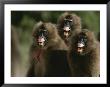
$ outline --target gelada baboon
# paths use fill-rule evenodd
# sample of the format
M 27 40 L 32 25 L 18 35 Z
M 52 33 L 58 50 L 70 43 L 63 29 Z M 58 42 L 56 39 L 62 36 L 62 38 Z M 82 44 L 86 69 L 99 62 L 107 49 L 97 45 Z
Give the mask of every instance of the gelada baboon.
M 71 38 L 71 42 L 70 42 L 71 44 L 69 53 L 68 58 L 68 60 L 72 76 L 77 77 L 95 77 L 99 76 L 100 72 L 100 57 L 99 53 L 100 54 L 99 50 L 100 50 L 99 42 L 96 39 L 94 33 L 86 29 L 81 29 L 83 30 L 78 30 L 74 32 L 73 36 Z
M 20 74 L 20 64 L 21 66 L 20 62 L 21 63 L 20 55 L 19 46 L 18 34 L 16 32 L 16 28 L 13 26 L 11 26 L 11 76 L 20 76 L 21 72 Z
M 72 13 L 66 12 L 62 14 L 61 15 L 58 19 L 58 22 L 57 22 L 59 34 L 63 40 L 64 40 L 67 45 L 68 45 L 69 38 L 71 35 L 73 30 L 77 29 L 81 29 L 81 21 L 80 16 L 79 18 L 76 14 Z
M 30 54 L 31 63 L 30 63 L 31 65 L 28 72 L 27 76 L 39 76 L 37 77 L 42 76 L 64 76 L 65 74 L 67 75 L 69 67 L 67 65 L 67 59 L 66 57 L 62 55 L 62 51 L 67 50 L 67 48 L 64 42 L 58 34 L 58 32 L 55 25 L 51 23 L 48 23 L 40 22 L 36 24 L 33 31 L 33 43 L 31 47 L 30 53 L 31 55 Z M 60 50 L 60 54 L 59 52 Z

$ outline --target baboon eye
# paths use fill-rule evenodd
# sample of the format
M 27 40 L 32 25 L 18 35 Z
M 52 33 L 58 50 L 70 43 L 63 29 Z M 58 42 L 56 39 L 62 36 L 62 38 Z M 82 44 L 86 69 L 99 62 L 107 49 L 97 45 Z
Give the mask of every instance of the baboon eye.
M 64 24 L 67 24 L 67 20 L 64 20 Z
M 87 42 L 87 38 L 85 38 L 84 41 Z
M 71 20 L 67 20 L 71 23 L 73 21 Z
M 70 25 L 71 27 L 72 23 L 72 20 L 70 19 L 64 19 L 64 24 L 66 25 Z
M 65 22 L 72 22 L 72 20 L 70 19 L 64 19 Z
M 36 37 L 40 34 L 39 33 L 37 30 L 34 34 L 34 37 Z
M 46 37 L 48 35 L 48 31 L 46 30 L 43 32 Z
M 87 41 L 87 36 L 85 34 L 83 38 L 84 38 L 84 41 Z

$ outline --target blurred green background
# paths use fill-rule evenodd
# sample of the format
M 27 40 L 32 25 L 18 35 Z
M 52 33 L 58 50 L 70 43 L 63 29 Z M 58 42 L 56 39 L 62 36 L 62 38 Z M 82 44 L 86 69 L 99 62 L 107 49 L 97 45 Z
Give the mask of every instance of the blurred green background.
M 63 13 L 66 11 L 12 11 L 11 14 L 11 25 L 15 26 L 16 31 L 18 35 L 19 42 L 19 46 L 22 62 L 23 67 L 26 69 L 27 66 L 28 68 L 29 49 L 32 42 L 32 31 L 34 24 L 38 22 L 38 21 L 42 21 L 51 22 L 56 24 L 57 22 L 58 17 Z M 74 13 L 78 15 L 81 19 L 82 24 L 82 28 L 86 28 L 90 30 L 94 31 L 94 32 L 97 38 L 97 35 L 100 30 L 100 11 L 71 11 Z

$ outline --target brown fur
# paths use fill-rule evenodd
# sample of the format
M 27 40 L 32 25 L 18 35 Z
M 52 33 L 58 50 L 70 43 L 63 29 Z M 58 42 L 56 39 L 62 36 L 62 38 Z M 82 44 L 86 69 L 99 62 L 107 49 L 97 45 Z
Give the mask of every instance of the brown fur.
M 42 24 L 44 24 L 46 29 L 48 30 L 49 34 L 48 39 L 49 37 L 48 42 L 41 50 L 42 50 L 40 57 L 40 60 L 33 59 L 33 57 L 35 57 L 37 53 L 40 49 L 36 44 L 36 43 L 34 40 L 30 50 L 30 55 L 31 53 L 30 58 L 30 62 L 31 60 L 30 67 L 28 73 L 27 77 L 28 76 L 57 76 L 60 74 L 58 72 L 57 75 L 54 73 L 53 75 L 53 70 L 56 70 L 57 71 L 56 67 L 55 69 L 54 67 L 58 65 L 60 66 L 57 60 L 56 63 L 53 67 L 52 65 L 52 61 L 50 60 L 54 60 L 54 58 L 58 59 L 59 58 L 55 57 L 57 55 L 52 55 L 53 54 L 55 53 L 53 52 L 60 51 L 58 50 L 62 51 L 66 50 L 65 51 L 68 49 L 64 42 L 60 37 L 58 34 L 58 32 L 55 25 L 51 23 L 46 23 L 41 22 L 37 23 L 34 27 L 33 32 L 33 34 L 39 30 Z M 51 55 L 53 56 L 51 58 Z M 35 38 L 34 36 L 33 38 Z M 60 57 L 59 59 L 61 59 Z M 58 66 L 57 68 L 59 68 Z M 63 60 L 63 57 L 62 58 Z
M 61 15 L 58 20 L 58 28 L 62 28 L 64 20 L 65 17 L 69 15 L 70 15 L 72 20 L 73 20 L 73 29 L 81 29 L 81 21 L 80 16 L 79 18 L 76 14 L 72 13 L 66 12 L 62 14 Z
M 100 51 L 100 46 L 98 41 L 96 39 L 94 33 L 86 29 L 81 30 L 83 31 L 79 30 L 75 31 L 72 37 L 71 38 L 71 45 L 70 50 L 68 54 L 69 54 L 68 56 L 68 60 L 72 76 L 79 77 L 84 77 L 82 76 L 87 77 L 91 76 L 94 77 L 95 77 L 99 76 L 100 72 L 100 53 L 99 49 Z M 77 36 L 81 33 L 79 32 L 84 32 L 87 36 L 87 41 L 88 39 L 86 50 L 85 48 L 84 54 L 83 56 L 76 54 L 75 45 L 75 41 L 77 40 Z
M 72 13 L 66 12 L 62 14 L 61 15 L 58 19 L 58 22 L 57 22 L 59 34 L 66 43 L 64 36 L 63 35 L 62 29 L 64 26 L 64 19 L 68 16 L 70 16 L 70 19 L 73 20 L 72 25 L 72 31 L 78 29 L 81 29 L 82 25 L 81 27 L 81 21 L 80 16 L 79 18 L 76 14 Z M 70 37 L 72 34 L 72 33 L 71 31 Z M 68 44 L 68 41 L 67 42 Z

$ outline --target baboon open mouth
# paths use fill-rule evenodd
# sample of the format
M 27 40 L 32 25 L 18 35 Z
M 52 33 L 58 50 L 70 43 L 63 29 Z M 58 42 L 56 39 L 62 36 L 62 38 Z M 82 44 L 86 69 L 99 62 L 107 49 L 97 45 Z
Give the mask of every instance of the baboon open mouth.
M 40 46 L 44 46 L 45 44 L 45 39 L 43 37 L 39 37 L 37 40 L 38 45 Z
M 84 47 L 78 47 L 77 50 L 78 53 L 82 53 L 84 49 L 82 48 Z
M 85 45 L 81 43 L 78 43 L 77 51 L 78 53 L 82 53 L 84 51 L 84 47 Z
M 64 32 L 65 39 L 66 38 L 70 37 L 69 36 L 69 32 Z
M 64 34 L 65 38 L 68 38 L 70 34 L 70 28 L 68 27 L 64 27 Z

